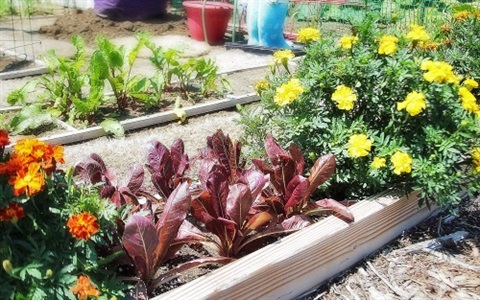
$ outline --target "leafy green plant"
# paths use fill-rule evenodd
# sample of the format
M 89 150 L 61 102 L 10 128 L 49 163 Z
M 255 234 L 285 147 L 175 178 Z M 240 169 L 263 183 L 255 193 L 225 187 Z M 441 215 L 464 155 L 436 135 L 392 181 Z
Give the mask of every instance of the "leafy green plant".
M 44 109 L 37 114 L 59 116 L 64 118 L 72 124 L 75 119 L 92 123 L 100 107 L 104 102 L 103 97 L 105 74 L 102 68 L 99 67 L 95 60 L 90 61 L 90 74 L 86 73 L 87 64 L 86 57 L 86 48 L 85 41 L 79 36 L 73 36 L 71 40 L 76 50 L 72 58 L 65 58 L 57 56 L 54 50 L 48 51 L 44 59 L 48 70 L 48 74 L 37 79 L 27 82 L 24 86 L 19 89 L 14 91 L 8 96 L 7 100 L 10 105 L 20 105 L 27 106 L 33 103 L 37 104 Z M 41 89 L 41 93 L 32 100 L 29 96 L 37 89 Z M 18 131 L 15 122 L 11 129 Z M 89 87 L 87 95 L 85 92 L 85 86 Z M 29 128 L 33 129 L 35 124 L 30 124 Z M 34 123 L 34 117 L 30 120 Z
M 192 100 L 191 93 L 195 85 L 202 96 L 206 96 L 211 93 L 222 91 L 228 85 L 228 81 L 223 77 L 218 77 L 218 67 L 211 59 L 200 58 L 180 59 L 180 52 L 174 49 L 170 49 L 164 50 L 151 43 L 146 45 L 152 52 L 151 62 L 156 67 L 157 71 L 156 77 L 157 81 L 163 79 L 163 85 L 158 84 L 158 86 L 162 86 L 168 91 L 177 89 L 182 93 L 184 98 Z
M 131 102 L 135 100 L 139 101 L 143 101 L 149 104 L 148 85 L 149 81 L 145 77 L 140 75 L 132 76 L 132 69 L 137 58 L 140 52 L 149 39 L 148 35 L 144 33 L 136 34 L 137 42 L 128 53 L 125 45 L 117 46 L 104 37 L 98 35 L 97 40 L 98 50 L 92 54 L 90 70 L 94 73 L 99 72 L 102 78 L 105 78 L 113 92 L 116 102 L 117 108 L 122 111 L 132 104 Z
M 451 208 L 460 202 L 459 191 L 463 185 L 471 194 L 478 190 L 479 178 L 476 168 L 476 155 L 479 144 L 478 95 L 478 77 L 474 71 L 462 73 L 466 70 L 459 61 L 474 64 L 463 58 L 451 65 L 441 59 L 448 61 L 447 46 L 442 44 L 420 26 L 413 26 L 409 33 L 399 32 L 386 33 L 379 30 L 370 21 L 354 30 L 359 35 L 342 37 L 338 42 L 327 37 L 308 47 L 306 56 L 300 63 L 295 73 L 290 76 L 273 74 L 267 77 L 267 83 L 260 93 L 262 104 L 253 111 L 244 111 L 243 123 L 248 130 L 245 140 L 255 146 L 271 131 L 286 146 L 293 142 L 307 153 L 307 164 L 312 166 L 319 153 L 331 153 L 336 157 L 337 171 L 322 188 L 322 197 L 337 199 L 360 198 L 393 187 L 408 191 L 420 189 L 424 199 Z M 288 83 L 294 79 L 300 80 L 297 86 Z

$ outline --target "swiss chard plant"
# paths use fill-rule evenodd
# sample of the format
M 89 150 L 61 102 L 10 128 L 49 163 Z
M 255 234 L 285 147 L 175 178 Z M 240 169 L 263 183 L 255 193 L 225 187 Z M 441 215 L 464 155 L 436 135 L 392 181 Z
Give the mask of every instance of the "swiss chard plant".
M 53 50 L 48 51 L 44 58 L 47 68 L 48 74 L 40 77 L 39 79 L 27 82 L 24 86 L 10 93 L 7 100 L 10 105 L 21 105 L 26 106 L 34 104 L 44 109 L 36 113 L 38 118 L 45 114 L 63 118 L 70 122 L 77 120 L 85 121 L 91 123 L 98 112 L 99 107 L 103 104 L 103 95 L 105 74 L 102 69 L 97 67 L 97 65 L 94 61 L 90 61 L 90 67 L 86 58 L 86 45 L 84 40 L 79 36 L 73 36 L 71 40 L 76 51 L 71 58 L 63 57 L 58 56 Z M 12 122 L 11 126 L 14 131 L 19 131 L 18 125 Z M 29 129 L 35 129 L 34 124 L 30 124 Z M 34 99 L 29 98 L 33 92 Z M 91 74 L 86 73 L 89 67 Z M 31 117 L 32 122 L 37 118 Z M 85 88 L 89 86 L 87 94 Z M 34 93 L 38 89 L 41 93 Z M 22 122 L 22 126 L 27 125 Z
M 150 81 L 145 76 L 137 75 L 132 75 L 132 69 L 137 58 L 142 49 L 148 41 L 148 34 L 141 33 L 136 35 L 137 42 L 132 49 L 127 50 L 125 45 L 117 46 L 104 37 L 98 35 L 97 40 L 98 50 L 92 54 L 92 61 L 95 61 L 96 68 L 102 72 L 114 94 L 116 102 L 117 108 L 122 111 L 126 109 L 134 101 L 142 101 L 148 103 L 150 99 L 148 90 Z

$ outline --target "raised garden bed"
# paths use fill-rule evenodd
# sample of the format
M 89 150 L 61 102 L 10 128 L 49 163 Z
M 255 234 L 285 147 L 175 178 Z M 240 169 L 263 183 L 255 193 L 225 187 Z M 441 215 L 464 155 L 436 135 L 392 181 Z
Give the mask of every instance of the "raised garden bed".
M 53 145 L 64 145 L 96 138 L 103 136 L 107 134 L 101 126 L 96 126 L 83 129 L 77 129 L 61 121 L 57 120 L 57 124 L 64 129 L 63 132 L 50 135 L 42 135 L 39 139 Z M 237 96 L 231 95 L 225 99 L 212 101 L 206 103 L 198 104 L 185 108 L 186 116 L 190 117 L 235 107 L 240 104 L 242 105 L 258 101 L 259 97 L 254 93 Z M 139 129 L 172 121 L 179 119 L 171 110 L 167 111 L 155 113 L 122 121 L 119 122 L 126 131 Z
M 352 205 L 350 209 L 355 218 L 355 222 L 348 224 L 338 218 L 331 216 L 302 230 L 278 241 L 206 275 L 177 288 L 153 298 L 157 300 L 164 299 L 221 299 L 225 298 L 236 299 L 291 299 L 309 290 L 355 264 L 399 235 L 405 230 L 414 226 L 437 212 L 437 207 L 418 207 L 418 193 L 413 193 L 407 196 L 400 196 L 394 193 L 385 193 Z

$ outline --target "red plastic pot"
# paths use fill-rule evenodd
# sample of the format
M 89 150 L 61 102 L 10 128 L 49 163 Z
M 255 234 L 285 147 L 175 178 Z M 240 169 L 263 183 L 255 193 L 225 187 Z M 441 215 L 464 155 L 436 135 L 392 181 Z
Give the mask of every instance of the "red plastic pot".
M 184 1 L 183 4 L 186 14 L 189 33 L 192 38 L 199 41 L 206 41 L 211 45 L 217 45 L 223 43 L 228 24 L 233 11 L 233 5 L 228 3 L 218 2 L 188 1 Z M 205 17 L 205 31 L 203 25 L 202 16 L 203 12 Z

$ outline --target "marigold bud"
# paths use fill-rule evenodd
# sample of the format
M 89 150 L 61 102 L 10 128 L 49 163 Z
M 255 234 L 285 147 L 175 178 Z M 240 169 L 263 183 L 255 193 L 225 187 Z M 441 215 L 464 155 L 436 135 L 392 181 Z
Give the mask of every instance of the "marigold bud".
M 47 269 L 46 274 L 46 278 L 49 278 L 53 275 L 53 271 L 51 269 Z
M 10 260 L 4 260 L 2 263 L 3 269 L 9 274 L 11 274 L 13 270 L 13 268 Z

